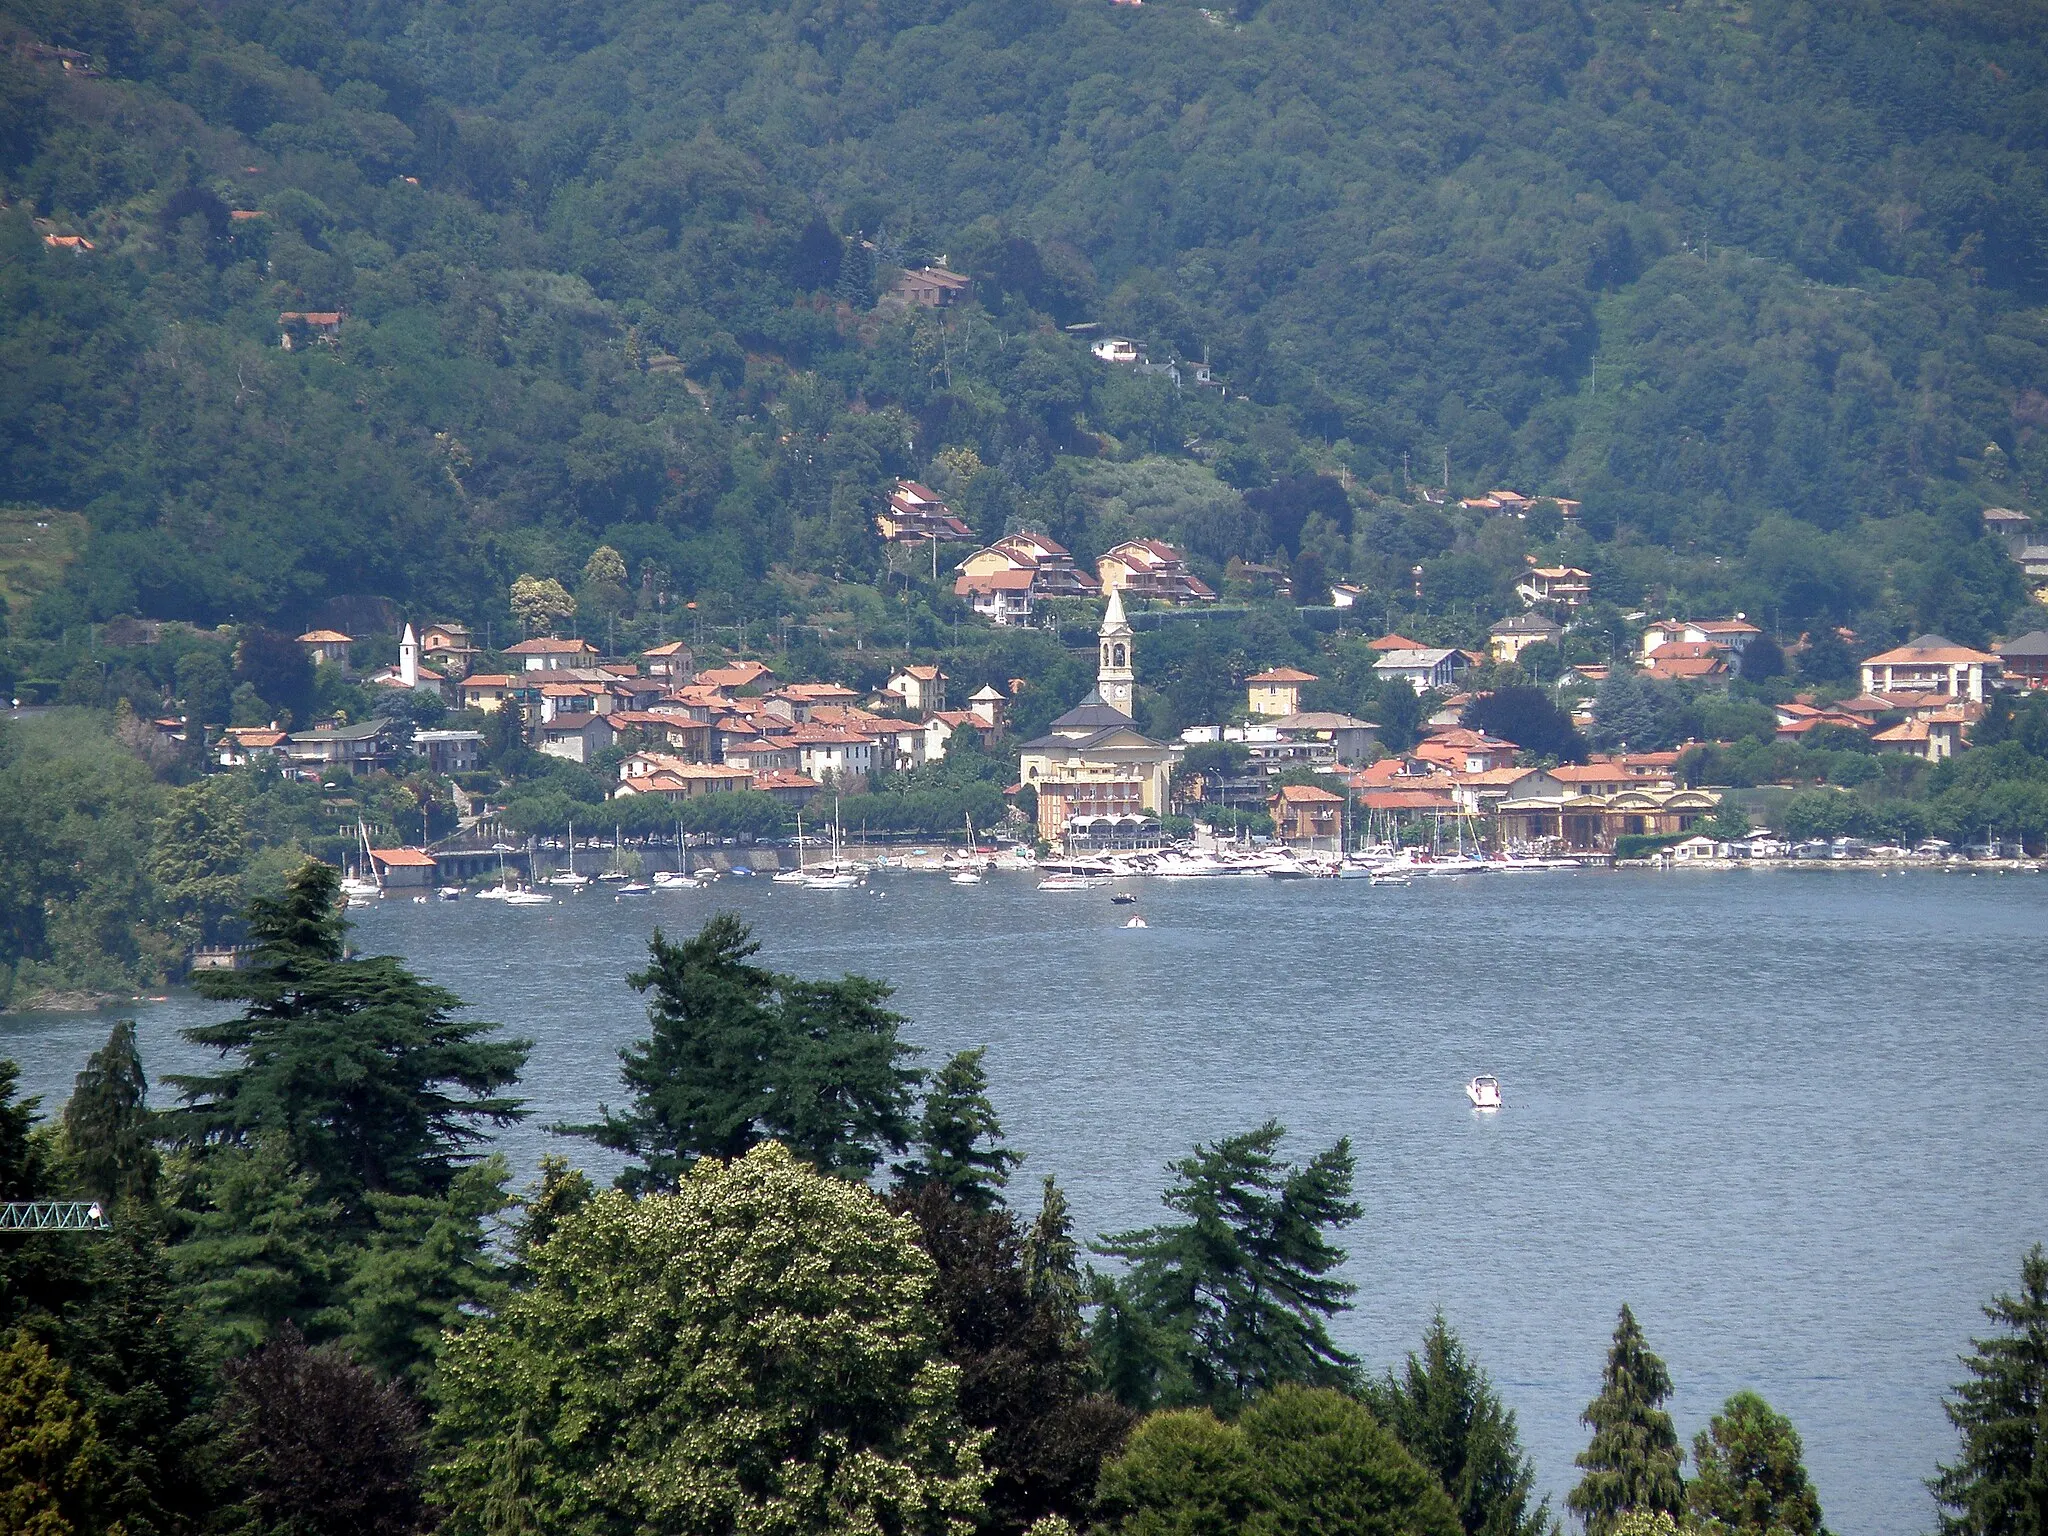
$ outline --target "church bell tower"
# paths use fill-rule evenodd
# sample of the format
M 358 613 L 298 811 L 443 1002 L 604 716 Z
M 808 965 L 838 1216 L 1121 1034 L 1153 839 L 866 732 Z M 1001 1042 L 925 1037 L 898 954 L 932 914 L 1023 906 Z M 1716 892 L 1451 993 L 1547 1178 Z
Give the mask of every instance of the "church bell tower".
M 1097 690 L 1102 700 L 1126 716 L 1134 716 L 1134 636 L 1124 612 L 1119 589 L 1112 588 L 1099 634 L 1099 660 Z

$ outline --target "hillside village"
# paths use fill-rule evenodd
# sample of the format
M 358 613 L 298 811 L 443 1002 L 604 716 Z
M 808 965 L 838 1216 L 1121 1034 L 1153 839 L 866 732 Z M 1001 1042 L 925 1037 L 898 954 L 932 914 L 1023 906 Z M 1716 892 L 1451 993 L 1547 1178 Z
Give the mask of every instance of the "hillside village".
M 1364 640 L 1340 591 L 1328 594 L 1339 622 L 1332 645 L 1362 639 L 1377 684 L 1410 689 L 1422 711 L 1409 738 L 1392 740 L 1377 721 L 1303 702 L 1323 678 L 1300 665 L 1270 664 L 1234 679 L 1241 704 L 1164 742 L 1140 729 L 1138 614 L 1200 623 L 1219 597 L 1174 546 L 1149 537 L 1116 544 L 1088 570 L 1054 539 L 1026 529 L 979 547 L 936 492 L 904 479 L 874 523 L 881 540 L 949 549 L 956 592 L 991 629 L 1044 627 L 1081 606 L 1095 614 L 1095 686 L 1083 696 L 1047 701 L 1043 731 L 1015 731 L 1012 708 L 1035 685 L 1023 676 L 962 691 L 938 659 L 902 658 L 877 688 L 784 677 L 770 656 L 702 655 L 680 638 L 611 656 L 588 638 L 543 633 L 494 650 L 461 621 L 405 622 L 392 664 L 361 670 L 351 663 L 364 638 L 321 627 L 296 637 L 308 664 L 341 675 L 376 703 L 367 717 L 224 728 L 203 743 L 213 769 L 265 768 L 313 782 L 423 771 L 448 778 L 465 810 L 453 832 L 424 849 L 373 849 L 380 866 L 402 884 L 480 874 L 479 848 L 546 828 L 504 821 L 510 750 L 594 774 L 609 805 L 563 814 L 652 836 L 694 826 L 764 838 L 802 816 L 822 826 L 845 796 L 868 808 L 886 786 L 917 782 L 963 751 L 1001 796 L 1000 820 L 980 832 L 1063 856 L 1154 848 L 1193 836 L 1266 838 L 1299 851 L 1337 854 L 1367 839 L 1605 858 L 1675 846 L 1718 858 L 1785 851 L 1772 832 L 1752 832 L 1712 772 L 1726 743 L 1704 738 L 1661 749 L 1560 750 L 1474 725 L 1501 688 L 1527 693 L 1538 675 L 1577 733 L 1600 740 L 1602 690 L 1621 673 L 1693 698 L 1770 696 L 1776 747 L 1820 746 L 1935 765 L 1957 756 L 1996 701 L 2048 685 L 2048 632 L 2029 633 L 1982 652 L 1931 634 L 1860 658 L 1855 688 L 1800 689 L 1784 683 L 1785 655 L 1744 615 L 1643 620 L 1625 658 L 1550 667 L 1579 621 L 1584 573 L 1567 566 L 1529 569 L 1521 611 L 1491 624 L 1484 650 L 1431 644 L 1394 632 Z M 927 820 L 873 829 L 928 840 L 958 828 Z M 737 823 L 703 813 L 744 804 L 769 810 Z M 166 716 L 153 729 L 180 743 L 197 726 Z

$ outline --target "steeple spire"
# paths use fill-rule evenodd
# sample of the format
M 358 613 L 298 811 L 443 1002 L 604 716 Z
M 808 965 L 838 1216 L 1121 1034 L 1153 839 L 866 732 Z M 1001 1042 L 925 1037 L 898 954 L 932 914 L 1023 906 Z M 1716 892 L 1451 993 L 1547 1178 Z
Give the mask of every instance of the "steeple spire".
M 1134 635 L 1124 611 L 1119 588 L 1112 587 L 1099 633 L 1099 658 L 1097 690 L 1103 701 L 1128 717 L 1134 713 Z

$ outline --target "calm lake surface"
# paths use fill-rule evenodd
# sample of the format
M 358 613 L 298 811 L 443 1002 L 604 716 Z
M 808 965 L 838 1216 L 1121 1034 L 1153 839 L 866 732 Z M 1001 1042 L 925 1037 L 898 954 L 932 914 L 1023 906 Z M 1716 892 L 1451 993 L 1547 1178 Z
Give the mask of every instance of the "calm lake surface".
M 857 970 L 890 979 L 928 1063 L 982 1043 L 1008 1135 L 1027 1152 L 1019 1203 L 1034 1208 L 1039 1174 L 1058 1175 L 1087 1234 L 1154 1222 L 1165 1162 L 1193 1144 L 1279 1116 L 1300 1152 L 1351 1136 L 1366 1215 L 1347 1235 L 1358 1303 L 1336 1334 L 1375 1369 L 1399 1360 L 1440 1306 L 1516 1411 L 1543 1484 L 1561 1502 L 1618 1304 L 1629 1301 L 1678 1383 L 1674 1411 L 1687 1441 L 1731 1391 L 1754 1387 L 1799 1425 L 1831 1529 L 1894 1536 L 1934 1526 L 1922 1481 L 1954 1447 L 1939 1404 L 1991 1292 L 2013 1287 L 2024 1247 L 2048 1238 L 2039 957 L 2048 924 L 2048 877 L 1939 874 L 1677 872 L 1500 876 L 1375 889 L 1362 882 L 1138 882 L 1147 931 L 1128 931 L 1104 892 L 1040 894 L 1026 875 L 959 889 L 932 875 L 882 875 L 873 893 L 792 890 L 756 880 L 621 902 L 597 893 L 538 908 L 392 901 L 357 915 L 359 946 L 397 955 L 536 1043 L 525 1085 L 534 1116 L 503 1142 L 523 1172 L 552 1145 L 597 1170 L 610 1165 L 540 1128 L 618 1098 L 615 1050 L 644 1029 L 641 999 L 623 984 L 655 923 L 683 932 L 725 907 L 754 922 L 769 964 L 806 974 Z M 0 1015 L 0 1047 L 53 1110 L 114 1015 Z M 175 1032 L 218 1011 L 182 995 L 135 1008 L 152 1077 L 195 1060 Z M 1467 1108 L 1461 1084 L 1481 1070 L 1502 1078 L 1507 1108 L 1484 1119 Z

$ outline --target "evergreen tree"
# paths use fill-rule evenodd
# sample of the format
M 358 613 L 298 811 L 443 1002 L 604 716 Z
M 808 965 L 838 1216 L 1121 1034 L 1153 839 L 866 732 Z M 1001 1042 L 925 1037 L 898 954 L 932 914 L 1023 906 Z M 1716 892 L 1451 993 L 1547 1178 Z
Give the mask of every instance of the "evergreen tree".
M 160 1160 L 152 1141 L 152 1117 L 147 1108 L 147 1082 L 136 1046 L 134 1021 L 120 1020 L 104 1046 L 90 1057 L 84 1070 L 79 1073 L 63 1117 L 66 1141 L 85 1187 L 110 1206 L 126 1201 L 149 1202 L 154 1196 Z
M 1325 1234 L 1362 1214 L 1351 1198 L 1354 1164 L 1348 1140 L 1342 1140 L 1298 1167 L 1281 1161 L 1275 1151 L 1286 1130 L 1273 1120 L 1258 1128 L 1196 1149 L 1192 1156 L 1168 1165 L 1175 1181 L 1161 1199 L 1183 1222 L 1110 1235 L 1095 1250 L 1129 1263 L 1129 1274 L 1112 1286 L 1096 1327 L 1098 1355 L 1124 1401 L 1142 1409 L 1157 1401 L 1199 1403 L 1227 1412 L 1280 1383 L 1339 1386 L 1351 1383 L 1355 1362 L 1330 1340 L 1326 1320 L 1347 1308 L 1355 1287 L 1331 1277 L 1346 1256 Z
M 1593 744 L 1604 749 L 1616 750 L 1626 747 L 1637 751 L 1656 750 L 1662 743 L 1663 728 L 1656 692 L 1631 662 L 1625 660 L 1613 666 L 1597 690 L 1594 701 Z
M 258 950 L 249 971 L 204 973 L 194 983 L 203 996 L 246 1004 L 240 1018 L 187 1030 L 186 1037 L 235 1060 L 217 1073 L 172 1077 L 188 1106 L 164 1116 L 168 1134 L 183 1146 L 249 1145 L 268 1132 L 284 1136 L 293 1162 L 314 1179 L 321 1199 L 339 1199 L 352 1222 L 369 1224 L 368 1193 L 443 1194 L 489 1125 L 508 1125 L 523 1114 L 518 1102 L 498 1092 L 517 1080 L 531 1042 L 485 1040 L 496 1025 L 455 1020 L 460 999 L 411 975 L 393 958 L 345 959 L 336 870 L 310 861 L 291 876 L 281 900 L 255 900 L 245 914 Z
M 445 1197 L 372 1195 L 378 1226 L 356 1258 L 346 1287 L 349 1320 L 343 1342 L 353 1356 L 388 1377 L 405 1377 L 417 1386 L 428 1382 L 446 1334 L 466 1316 L 495 1306 L 508 1292 L 506 1269 L 492 1255 L 487 1224 L 515 1203 L 506 1188 L 510 1170 L 500 1156 L 461 1170 Z
M 2020 1292 L 1996 1296 L 1983 1310 L 2000 1332 L 1973 1343 L 1974 1353 L 1963 1360 L 1970 1378 L 1957 1386 L 1944 1408 L 1962 1441 L 1957 1462 L 1943 1466 L 1931 1485 L 1941 1509 L 1942 1536 L 2039 1536 L 2048 1531 L 2048 1253 L 2037 1243 L 2022 1261 Z
M 1451 1498 L 1467 1536 L 1540 1536 L 1556 1528 L 1545 1500 L 1530 1508 L 1535 1486 L 1535 1469 L 1520 1447 L 1514 1414 L 1501 1402 L 1484 1373 L 1476 1367 L 1439 1313 L 1425 1339 L 1421 1356 L 1410 1353 L 1402 1377 L 1388 1376 L 1373 1395 L 1375 1408 L 1409 1451 L 1435 1472 Z
M 0 1531 L 30 1533 L 34 1536 L 79 1536 L 104 1530 L 104 1490 L 107 1456 L 93 1414 L 72 1394 L 70 1371 L 24 1330 L 0 1335 Z
M 1589 1536 L 1611 1536 L 1617 1517 L 1628 1511 L 1666 1512 L 1675 1516 L 1684 1510 L 1684 1487 L 1680 1472 L 1683 1454 L 1670 1417 L 1661 1407 L 1673 1391 L 1666 1365 L 1649 1349 L 1629 1306 L 1622 1305 L 1599 1394 L 1589 1405 L 1581 1419 L 1594 1431 L 1588 1447 L 1575 1460 L 1585 1475 L 1567 1497 L 1567 1506 L 1585 1521 Z
M 909 1146 L 911 1089 L 918 1076 L 900 1063 L 912 1051 L 896 1037 L 901 1018 L 885 1009 L 887 985 L 852 974 L 831 982 L 805 982 L 753 965 L 759 946 L 736 914 L 718 914 L 690 939 L 671 944 L 658 929 L 649 943 L 650 965 L 627 981 L 648 994 L 649 1035 L 619 1052 L 631 1104 L 622 1114 L 601 1105 L 597 1124 L 559 1128 L 639 1160 L 620 1175 L 620 1186 L 632 1191 L 672 1187 L 697 1159 L 738 1157 L 764 1139 L 777 1138 L 822 1170 L 864 1179 L 880 1162 L 885 1148 L 900 1151 Z
M 63 1376 L 63 1392 L 93 1425 L 91 1521 L 81 1530 L 122 1529 L 130 1536 L 153 1536 L 186 1528 L 221 1501 L 210 1485 L 204 1421 L 195 1410 L 202 1385 L 154 1222 L 122 1222 L 113 1233 L 91 1238 L 63 1234 L 15 1235 L 0 1245 L 0 1340 L 17 1328 L 46 1353 Z M 13 1101 L 14 1064 L 0 1060 L 0 1189 L 8 1199 L 46 1199 L 58 1193 L 55 1172 L 43 1159 L 47 1138 L 32 1134 L 35 1101 Z M 59 1399 L 25 1385 L 0 1418 L 48 1410 L 70 1423 Z M 0 1362 L 0 1397 L 14 1379 L 45 1380 L 50 1374 L 18 1346 L 15 1358 Z M 0 1464 L 0 1510 L 4 1510 L 9 1471 Z M 0 1515 L 0 1530 L 21 1529 Z
M 336 1348 L 309 1349 L 297 1330 L 286 1323 L 271 1342 L 223 1368 L 227 1389 L 219 1409 L 236 1485 L 244 1489 L 265 1529 L 305 1536 L 408 1536 L 420 1528 L 419 1414 L 409 1397 L 398 1383 L 383 1383 Z
M 1719 1536 L 1825 1536 L 1819 1502 L 1804 1467 L 1801 1440 L 1794 1426 L 1756 1393 L 1746 1391 L 1734 1393 L 1693 1442 L 1695 1473 L 1685 1486 L 1689 1510 Z
M 1027 1284 L 1038 1303 L 1056 1308 L 1078 1334 L 1080 1309 L 1084 1292 L 1079 1264 L 1079 1248 L 1074 1239 L 1070 1206 L 1052 1175 L 1044 1176 L 1041 1209 L 1024 1240 L 1023 1258 Z
M 985 1047 L 958 1053 L 933 1077 L 925 1097 L 915 1157 L 899 1169 L 904 1184 L 913 1190 L 934 1183 L 948 1191 L 951 1197 L 982 1211 L 1003 1204 L 1002 1190 L 1022 1156 L 1003 1145 L 1000 1123 L 987 1093 L 987 1078 L 982 1065 Z
M 184 1239 L 171 1250 L 172 1267 L 191 1306 L 204 1321 L 220 1354 L 236 1354 L 260 1345 L 287 1322 L 318 1339 L 333 1338 L 347 1323 L 342 1293 L 351 1268 L 344 1237 L 344 1213 L 339 1201 L 321 1198 L 315 1180 L 296 1169 L 282 1134 L 271 1134 L 246 1149 L 230 1146 L 211 1149 L 203 1159 L 186 1156 L 171 1165 L 179 1188 L 175 1215 L 184 1228 Z
M 987 1497 L 988 1528 L 1014 1536 L 1043 1515 L 1058 1514 L 1085 1521 L 1103 1459 L 1119 1449 L 1134 1417 L 1128 1408 L 1089 1389 L 1089 1361 L 1075 1315 L 1061 1291 L 1034 1289 L 1026 1235 L 1009 1211 L 981 1209 L 954 1198 L 945 1185 L 932 1181 L 914 1191 L 898 1188 L 891 1203 L 917 1225 L 920 1244 L 938 1267 L 930 1304 L 940 1324 L 940 1351 L 960 1369 L 959 1403 L 965 1420 L 993 1437 L 983 1456 L 994 1478 Z

